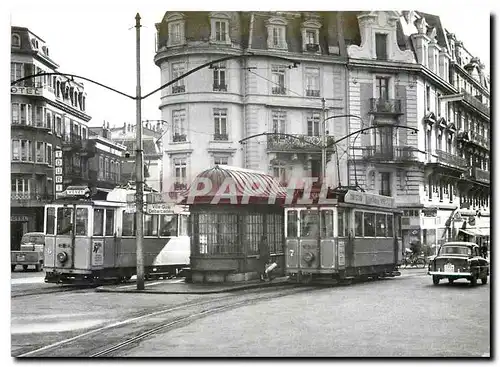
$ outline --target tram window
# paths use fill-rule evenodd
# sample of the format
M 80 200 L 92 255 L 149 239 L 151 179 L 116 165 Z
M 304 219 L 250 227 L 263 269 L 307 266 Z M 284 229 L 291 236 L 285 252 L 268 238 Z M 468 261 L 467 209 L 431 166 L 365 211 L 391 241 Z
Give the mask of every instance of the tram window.
M 331 210 L 325 210 L 321 211 L 321 237 L 326 238 L 332 238 L 333 236 L 333 211 Z
M 71 234 L 73 229 L 73 209 L 71 208 L 58 208 L 57 211 L 57 234 L 60 235 L 67 234 Z
M 338 227 L 338 237 L 345 237 L 345 230 L 344 221 L 345 211 L 341 209 L 338 209 L 337 225 Z
M 107 236 L 113 236 L 114 234 L 114 209 L 106 209 L 106 215 L 105 234 Z
M 46 222 L 46 228 L 45 230 L 46 234 L 54 234 L 55 224 L 55 208 L 53 207 L 49 207 L 48 209 L 47 207 Z
M 167 214 L 169 215 L 160 215 L 160 226 L 159 224 L 160 232 L 160 236 L 170 236 L 174 237 L 178 236 L 177 217 L 177 215 Z
M 93 235 L 96 236 L 102 236 L 105 234 L 103 233 L 104 227 L 104 209 L 96 209 L 95 207 L 94 212 L 94 224 Z
M 374 237 L 375 235 L 375 213 L 364 212 L 364 236 L 367 237 Z
M 179 236 L 188 236 L 189 234 L 188 217 L 185 215 L 179 215 L 178 218 L 180 224 L 179 227 Z
M 298 230 L 297 225 L 298 220 L 297 211 L 293 210 L 295 211 L 288 211 L 287 214 L 287 237 L 298 237 L 297 228 Z
M 386 215 L 384 214 L 376 214 L 376 234 L 375 232 L 376 237 L 385 237 L 387 236 L 386 231 Z
M 363 212 L 357 211 L 355 213 L 355 236 L 358 237 L 363 237 Z
M 76 230 L 76 235 L 85 236 L 89 233 L 87 232 L 88 228 L 88 209 L 86 208 L 77 208 L 76 211 L 76 225 L 75 232 Z
M 303 210 L 305 211 L 301 211 L 301 238 L 317 238 L 319 231 L 319 216 L 317 211 Z
M 147 236 L 158 236 L 158 215 L 149 215 L 145 214 L 144 217 L 144 235 Z
M 126 213 L 124 210 L 122 220 L 122 235 L 125 236 L 133 236 L 135 235 L 135 231 L 136 223 L 135 213 Z
M 391 214 L 387 215 L 387 236 L 389 237 L 393 237 L 393 215 L 389 215 Z

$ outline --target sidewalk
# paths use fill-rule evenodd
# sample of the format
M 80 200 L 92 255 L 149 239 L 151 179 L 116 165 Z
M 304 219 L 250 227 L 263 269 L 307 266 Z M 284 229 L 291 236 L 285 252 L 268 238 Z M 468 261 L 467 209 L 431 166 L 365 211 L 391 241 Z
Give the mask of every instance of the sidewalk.
M 145 290 L 137 290 L 137 283 L 131 283 L 124 285 L 107 285 L 96 288 L 96 292 L 134 293 L 172 294 L 205 294 L 222 293 L 242 290 L 247 289 L 292 285 L 292 283 L 289 283 L 287 277 L 279 277 L 269 281 L 263 281 L 257 280 L 244 282 L 226 283 L 187 283 L 182 280 L 174 282 L 167 280 L 161 280 L 149 282 L 145 282 Z

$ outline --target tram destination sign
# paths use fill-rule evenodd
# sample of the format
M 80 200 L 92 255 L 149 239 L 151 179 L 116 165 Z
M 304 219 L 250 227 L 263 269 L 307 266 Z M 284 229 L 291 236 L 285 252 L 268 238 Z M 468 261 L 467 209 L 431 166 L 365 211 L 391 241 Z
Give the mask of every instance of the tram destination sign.
M 379 207 L 394 208 L 395 206 L 395 202 L 394 198 L 375 194 L 359 192 L 350 190 L 345 194 L 344 203 L 351 203 L 355 204 L 375 206 Z
M 174 211 L 173 205 L 166 203 L 148 203 L 146 209 L 147 214 L 172 214 Z

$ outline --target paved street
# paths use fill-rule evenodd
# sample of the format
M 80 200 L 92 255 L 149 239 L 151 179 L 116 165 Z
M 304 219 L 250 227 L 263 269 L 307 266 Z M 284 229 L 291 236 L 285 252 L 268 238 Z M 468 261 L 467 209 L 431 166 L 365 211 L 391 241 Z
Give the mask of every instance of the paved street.
M 299 293 L 255 302 L 249 302 L 242 306 L 196 318 L 173 327 L 167 332 L 154 334 L 146 339 L 114 354 L 114 356 L 482 356 L 489 352 L 489 285 L 472 288 L 463 280 L 453 285 L 443 284 L 435 287 L 423 269 L 403 270 L 403 276 L 379 281 L 327 288 L 316 288 Z M 63 293 L 54 293 L 12 298 L 12 354 L 17 355 L 88 332 L 168 307 L 189 302 L 216 300 L 222 305 L 231 300 L 260 291 L 207 295 L 181 295 L 98 293 L 91 289 L 81 289 Z M 145 320 L 121 332 L 125 335 L 137 333 L 139 329 L 150 328 Z M 83 341 L 74 353 L 81 356 L 86 353 Z M 92 338 L 105 337 L 104 332 L 98 331 Z M 152 318 L 155 326 L 166 321 Z M 122 333 L 114 332 L 115 339 L 123 339 Z

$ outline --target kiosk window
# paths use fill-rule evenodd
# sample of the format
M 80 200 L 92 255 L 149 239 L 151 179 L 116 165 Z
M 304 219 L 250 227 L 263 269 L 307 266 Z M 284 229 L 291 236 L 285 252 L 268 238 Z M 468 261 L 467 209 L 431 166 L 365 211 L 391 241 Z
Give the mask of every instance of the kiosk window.
M 73 226 L 73 209 L 71 208 L 58 208 L 57 211 L 57 233 L 58 235 L 62 235 L 66 234 L 70 235 L 72 234 Z
M 374 237 L 375 235 L 375 215 L 374 213 L 364 212 L 364 236 L 367 237 Z
M 45 229 L 46 234 L 54 234 L 55 224 L 55 208 L 53 207 L 49 207 L 48 209 L 47 207 L 46 222 L 46 231 Z
M 319 215 L 317 211 L 303 210 L 305 211 L 301 211 L 301 238 L 317 238 L 319 231 Z
M 114 209 L 106 209 L 106 218 L 105 235 L 108 236 L 113 236 L 114 234 Z
M 88 233 L 88 209 L 86 208 L 77 208 L 76 211 L 76 233 L 74 234 L 81 236 L 86 236 Z
M 296 237 L 298 236 L 297 229 L 297 224 L 298 220 L 297 211 L 293 210 L 294 211 L 288 211 L 287 214 L 287 237 Z
M 104 228 L 103 226 L 104 218 L 104 209 L 94 209 L 94 224 L 93 235 L 96 236 L 103 236 L 103 232 Z
M 363 237 L 363 212 L 356 211 L 355 214 L 355 236 L 358 237 Z

